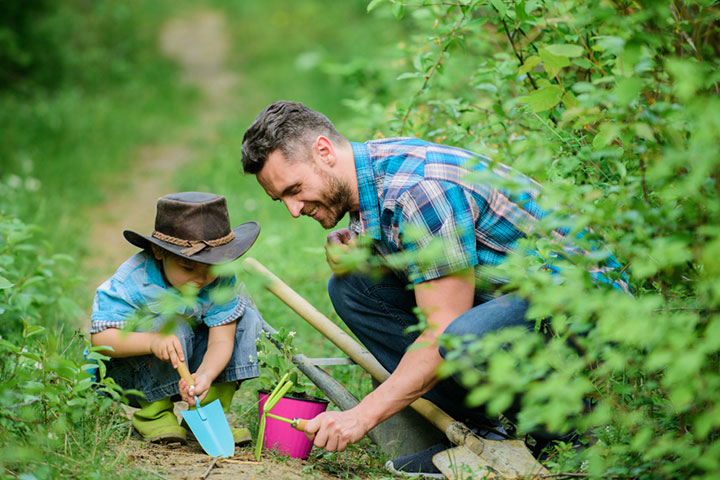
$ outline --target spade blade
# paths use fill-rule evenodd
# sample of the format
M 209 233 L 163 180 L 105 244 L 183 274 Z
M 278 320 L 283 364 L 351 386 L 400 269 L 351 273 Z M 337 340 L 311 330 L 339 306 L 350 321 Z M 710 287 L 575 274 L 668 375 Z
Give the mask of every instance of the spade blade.
M 507 479 L 535 478 L 539 475 L 545 475 L 549 472 L 534 458 L 522 440 L 493 440 L 483 439 L 484 448 L 480 456 L 463 445 L 445 450 L 434 455 L 432 460 L 436 467 L 450 480 L 457 480 L 469 478 Z
M 231 457 L 234 453 L 234 442 L 231 430 L 219 400 L 216 400 L 205 406 L 196 409 L 181 412 L 183 417 L 203 449 L 209 455 L 215 457 Z

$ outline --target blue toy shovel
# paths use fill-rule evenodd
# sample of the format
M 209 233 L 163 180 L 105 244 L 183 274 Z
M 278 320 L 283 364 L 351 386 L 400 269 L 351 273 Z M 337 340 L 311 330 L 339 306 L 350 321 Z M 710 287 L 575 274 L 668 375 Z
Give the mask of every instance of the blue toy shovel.
M 189 426 L 201 446 L 208 455 L 215 457 L 230 457 L 234 455 L 235 446 L 231 430 L 219 400 L 218 399 L 201 408 L 197 395 L 195 395 L 196 410 L 181 411 L 185 421 Z M 179 361 L 177 371 L 190 387 L 194 386 L 194 381 L 185 363 Z

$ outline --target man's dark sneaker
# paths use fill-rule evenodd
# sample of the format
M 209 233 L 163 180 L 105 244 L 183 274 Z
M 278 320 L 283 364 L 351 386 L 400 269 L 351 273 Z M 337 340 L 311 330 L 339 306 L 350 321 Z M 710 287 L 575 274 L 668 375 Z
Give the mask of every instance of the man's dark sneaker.
M 417 477 L 421 476 L 426 478 L 443 479 L 447 478 L 435 467 L 432 461 L 432 457 L 438 453 L 451 447 L 445 443 L 439 443 L 423 451 L 401 457 L 388 461 L 385 465 L 386 470 L 393 474 L 411 477 Z

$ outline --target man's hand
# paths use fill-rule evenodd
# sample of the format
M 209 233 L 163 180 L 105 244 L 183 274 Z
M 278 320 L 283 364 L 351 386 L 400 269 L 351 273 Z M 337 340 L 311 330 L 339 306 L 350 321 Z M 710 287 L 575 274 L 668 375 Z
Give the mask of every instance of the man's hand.
M 309 421 L 305 429 L 306 434 L 316 446 L 325 448 L 329 451 L 342 451 L 351 443 L 359 441 L 369 430 L 407 406 L 431 389 L 438 381 L 436 370 L 443 360 L 438 350 L 437 339 L 451 322 L 473 306 L 474 278 L 472 268 L 458 273 L 419 284 L 415 289 L 417 305 L 422 309 L 427 317 L 428 326 L 413 344 L 415 348 L 411 348 L 404 354 L 397 367 L 390 377 L 364 398 L 358 405 L 344 412 L 326 412 Z
M 150 344 L 150 349 L 151 353 L 161 360 L 171 362 L 173 368 L 177 368 L 178 362 L 186 360 L 185 359 L 182 345 L 177 336 L 171 334 L 167 335 L 156 334 L 155 338 L 153 338 Z
M 350 270 L 343 264 L 343 259 L 346 255 L 357 243 L 356 235 L 348 229 L 344 228 L 332 232 L 328 235 L 325 248 L 327 262 L 333 272 L 338 275 L 348 274 Z
M 207 374 L 198 372 L 195 372 L 192 376 L 196 385 L 190 387 L 183 378 L 178 382 L 180 394 L 183 400 L 188 403 L 191 407 L 196 406 L 195 403 L 194 396 L 197 395 L 200 402 L 202 402 L 205 398 L 211 385 L 211 380 Z
M 346 411 L 337 411 L 325 412 L 308 421 L 304 430 L 308 439 L 312 440 L 315 446 L 324 448 L 328 451 L 344 451 L 348 444 L 357 442 L 370 430 L 361 420 L 360 416 L 354 412 L 354 408 Z

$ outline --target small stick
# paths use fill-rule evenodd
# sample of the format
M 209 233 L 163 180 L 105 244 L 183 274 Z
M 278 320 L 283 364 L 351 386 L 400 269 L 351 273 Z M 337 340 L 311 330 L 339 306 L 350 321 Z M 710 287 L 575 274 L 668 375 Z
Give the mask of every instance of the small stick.
M 227 462 L 240 464 L 261 465 L 262 463 L 263 462 L 247 460 L 242 460 L 229 458 L 225 458 L 224 460 L 223 458 L 223 462 Z
M 201 478 L 203 480 L 207 479 L 211 472 L 211 471 L 215 466 L 220 458 L 221 457 L 214 457 L 211 463 L 208 467 L 207 469 L 204 473 Z

